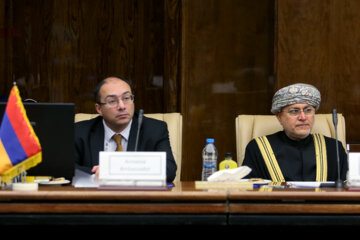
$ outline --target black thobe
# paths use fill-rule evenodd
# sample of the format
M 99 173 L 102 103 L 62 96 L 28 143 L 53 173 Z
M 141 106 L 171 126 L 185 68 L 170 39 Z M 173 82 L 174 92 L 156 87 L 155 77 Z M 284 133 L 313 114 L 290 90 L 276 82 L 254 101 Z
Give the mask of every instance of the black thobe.
M 316 181 L 316 163 L 315 148 L 312 134 L 307 137 L 299 141 L 296 141 L 289 139 L 283 130 L 274 134 L 266 136 L 272 148 L 279 166 L 286 181 Z M 271 179 L 271 177 L 256 141 L 254 139 L 247 145 L 243 164 L 251 168 L 252 170 L 246 178 L 256 178 Z M 324 136 L 326 144 L 328 172 L 327 173 L 327 181 L 336 181 L 338 177 L 337 162 L 336 143 L 335 139 Z M 340 165 L 340 175 L 342 180 L 346 180 L 346 174 L 348 169 L 347 156 L 342 144 L 339 140 L 338 142 Z

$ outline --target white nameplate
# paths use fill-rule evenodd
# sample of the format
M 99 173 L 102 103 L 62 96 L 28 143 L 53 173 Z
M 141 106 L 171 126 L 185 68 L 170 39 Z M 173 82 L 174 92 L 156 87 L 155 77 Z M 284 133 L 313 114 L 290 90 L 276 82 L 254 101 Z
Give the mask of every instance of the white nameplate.
M 356 186 L 360 185 L 360 153 L 358 152 L 350 152 L 348 156 L 348 158 L 349 170 L 347 180 L 348 178 L 348 184 L 351 185 Z
M 101 186 L 140 186 L 149 187 L 153 186 L 158 187 L 166 186 L 166 152 L 99 152 L 99 181 Z

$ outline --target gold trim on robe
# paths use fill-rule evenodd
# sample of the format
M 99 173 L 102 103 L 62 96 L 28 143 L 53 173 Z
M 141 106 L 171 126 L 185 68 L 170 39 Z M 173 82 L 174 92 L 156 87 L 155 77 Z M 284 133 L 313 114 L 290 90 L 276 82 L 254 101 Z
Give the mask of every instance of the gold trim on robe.
M 279 166 L 274 153 L 270 144 L 266 136 L 262 136 L 255 139 L 258 145 L 272 180 L 272 181 L 277 182 L 285 182 L 282 172 Z M 323 135 L 319 134 L 313 134 L 316 158 L 316 181 L 327 181 L 327 154 L 326 150 L 325 139 Z

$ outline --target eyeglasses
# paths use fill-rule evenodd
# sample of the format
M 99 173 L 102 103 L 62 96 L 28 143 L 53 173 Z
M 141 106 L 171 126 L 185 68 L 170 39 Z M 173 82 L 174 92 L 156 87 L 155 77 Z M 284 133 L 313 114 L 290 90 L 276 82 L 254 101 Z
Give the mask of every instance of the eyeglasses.
M 130 93 L 125 93 L 127 94 L 124 94 L 119 97 L 114 95 L 110 95 L 106 97 L 104 102 L 98 102 L 98 104 L 103 105 L 105 105 L 110 108 L 114 108 L 119 106 L 119 98 L 125 105 L 130 103 L 134 101 L 134 95 Z
M 300 115 L 302 111 L 305 115 L 308 116 L 314 115 L 315 111 L 316 110 L 312 107 L 305 107 L 304 109 L 294 108 L 289 109 L 287 112 L 290 116 L 292 116 L 296 117 Z

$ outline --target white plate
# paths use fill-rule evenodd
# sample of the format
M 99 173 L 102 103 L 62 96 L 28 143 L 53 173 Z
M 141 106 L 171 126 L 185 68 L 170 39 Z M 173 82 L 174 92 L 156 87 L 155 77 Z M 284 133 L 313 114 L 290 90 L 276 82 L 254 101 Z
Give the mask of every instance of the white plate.
M 41 182 L 38 184 L 43 185 L 50 185 L 54 186 L 61 185 L 69 184 L 70 182 L 70 180 L 64 180 L 62 181 L 57 181 Z

